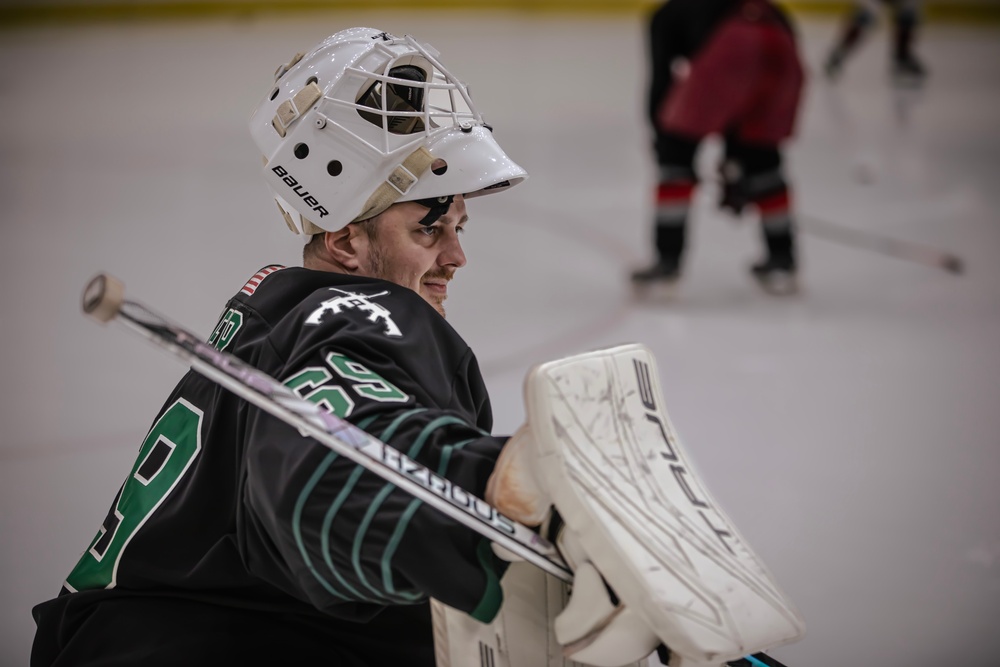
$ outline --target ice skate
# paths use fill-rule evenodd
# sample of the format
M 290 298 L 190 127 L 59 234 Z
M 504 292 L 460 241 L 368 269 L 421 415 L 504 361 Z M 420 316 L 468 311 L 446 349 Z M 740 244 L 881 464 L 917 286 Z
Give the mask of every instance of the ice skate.
M 892 68 L 892 78 L 895 84 L 904 87 L 916 87 L 922 85 L 927 76 L 927 71 L 924 65 L 917 59 L 913 55 L 897 58 L 894 62 Z
M 790 258 L 768 257 L 767 259 L 756 264 L 751 267 L 751 274 L 767 293 L 781 296 L 795 294 L 799 289 L 797 277 L 797 270 L 794 260 Z
M 636 270 L 631 275 L 631 280 L 636 296 L 644 299 L 657 300 L 669 300 L 675 296 L 680 276 L 680 268 L 678 260 L 665 259 L 661 258 L 647 268 Z
M 823 64 L 823 72 L 829 81 L 834 82 L 838 80 L 842 73 L 844 61 L 844 56 L 839 50 L 833 50 Z

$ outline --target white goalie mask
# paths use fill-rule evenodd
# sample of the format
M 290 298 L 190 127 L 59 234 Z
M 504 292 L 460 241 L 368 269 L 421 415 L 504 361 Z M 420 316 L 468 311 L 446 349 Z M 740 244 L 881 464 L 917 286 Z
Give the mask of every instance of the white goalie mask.
M 349 223 L 374 217 L 396 202 L 433 199 L 459 194 L 470 197 L 504 190 L 524 180 L 528 174 L 503 152 L 472 102 L 466 86 L 441 65 L 432 46 L 419 44 L 410 36 L 398 38 L 373 28 L 353 28 L 331 35 L 306 55 L 299 54 L 276 72 L 276 85 L 255 108 L 250 120 L 251 135 L 264 156 L 264 175 L 292 232 L 308 234 L 339 230 Z

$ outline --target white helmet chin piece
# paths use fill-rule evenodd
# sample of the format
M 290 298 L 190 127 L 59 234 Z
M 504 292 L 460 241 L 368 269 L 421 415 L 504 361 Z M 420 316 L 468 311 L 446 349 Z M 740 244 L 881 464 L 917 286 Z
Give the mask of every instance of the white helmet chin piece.
M 300 54 L 277 70 L 275 87 L 256 107 L 249 121 L 252 137 L 264 156 L 264 174 L 288 226 L 295 232 L 308 234 L 339 230 L 349 223 L 374 217 L 396 202 L 435 199 L 461 194 L 467 197 L 502 191 L 524 180 L 528 174 L 503 152 L 471 100 L 467 88 L 437 61 L 437 51 L 408 37 L 398 38 L 373 28 L 353 28 L 333 34 L 304 56 Z

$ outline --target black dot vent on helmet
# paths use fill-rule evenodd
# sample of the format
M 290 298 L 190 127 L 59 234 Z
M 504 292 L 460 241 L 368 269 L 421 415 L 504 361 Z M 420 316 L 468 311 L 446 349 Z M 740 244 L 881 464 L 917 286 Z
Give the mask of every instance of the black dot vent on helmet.
M 445 214 L 453 202 L 455 195 L 436 197 L 414 200 L 414 202 L 430 209 L 428 213 L 419 222 L 423 225 L 428 226 L 432 225 Z
M 395 134 L 411 134 L 424 131 L 424 122 L 422 118 L 411 116 L 401 116 L 391 115 L 392 111 L 407 112 L 418 112 L 424 110 L 424 88 L 420 86 L 408 86 L 404 84 L 375 81 L 361 96 L 358 101 L 359 105 L 381 111 L 383 90 L 387 91 L 385 107 L 388 114 L 388 132 Z M 423 83 L 427 80 L 427 74 L 422 68 L 412 65 L 401 65 L 391 69 L 387 75 L 393 78 Z M 358 113 L 366 120 L 382 128 L 382 114 L 367 112 L 359 109 Z

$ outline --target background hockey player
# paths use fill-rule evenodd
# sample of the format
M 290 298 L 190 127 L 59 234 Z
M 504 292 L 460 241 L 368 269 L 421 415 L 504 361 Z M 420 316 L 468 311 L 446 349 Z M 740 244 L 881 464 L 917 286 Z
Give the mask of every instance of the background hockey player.
M 68 577 L 58 597 L 34 607 L 37 625 L 32 665 L 209 665 L 236 664 L 434 665 L 428 595 L 484 621 L 493 618 L 501 602 L 498 580 L 504 566 L 481 537 L 191 371 L 165 401 L 97 535 Z M 526 178 L 526 172 L 505 155 L 469 99 L 465 87 L 437 62 L 433 50 L 367 27 L 341 31 L 281 69 L 251 118 L 251 132 L 264 157 L 264 173 L 287 225 L 312 237 L 304 249 L 304 267 L 268 266 L 249 279 L 226 305 L 210 342 L 269 373 L 303 396 L 359 426 L 472 492 L 482 495 L 504 438 L 491 437 L 491 405 L 474 354 L 443 317 L 449 282 L 466 262 L 459 236 L 467 222 L 466 198 L 504 191 Z
M 653 13 L 648 26 L 651 70 L 647 112 L 655 134 L 654 147 L 659 168 L 654 225 L 656 259 L 652 265 L 632 274 L 632 282 L 639 288 L 673 285 L 680 276 L 692 195 L 698 180 L 693 165 L 699 143 L 711 134 L 725 137 L 722 205 L 739 214 L 749 204 L 758 211 L 767 253 L 751 270 L 768 292 L 783 293 L 795 292 L 797 267 L 794 226 L 790 209 L 790 188 L 783 171 L 780 143 L 792 135 L 804 78 L 788 14 L 767 0 L 670 0 Z
M 880 3 L 888 7 L 892 15 L 893 36 L 891 57 L 893 78 L 900 83 L 921 83 L 926 76 L 926 69 L 914 52 L 914 44 L 920 21 L 920 0 L 857 0 L 845 20 L 836 42 L 829 54 L 824 67 L 828 77 L 837 78 L 842 72 L 846 60 L 857 48 L 871 30 L 877 18 Z

